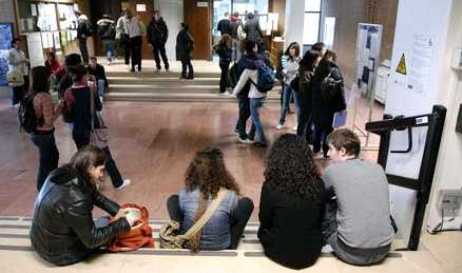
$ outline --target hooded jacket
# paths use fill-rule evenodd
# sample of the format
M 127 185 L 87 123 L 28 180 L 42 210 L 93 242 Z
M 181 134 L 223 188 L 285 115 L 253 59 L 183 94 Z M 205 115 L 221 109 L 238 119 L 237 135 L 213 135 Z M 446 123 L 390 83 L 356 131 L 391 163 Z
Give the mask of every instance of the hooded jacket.
M 153 18 L 150 23 L 147 30 L 147 37 L 149 42 L 153 45 L 161 46 L 165 44 L 167 42 L 168 36 L 168 29 L 166 24 L 163 18 L 159 17 L 157 21 Z
M 103 18 L 104 19 L 100 19 L 97 23 L 97 28 L 98 36 L 103 40 L 114 40 L 116 35 L 115 23 L 114 21 L 109 19 Z

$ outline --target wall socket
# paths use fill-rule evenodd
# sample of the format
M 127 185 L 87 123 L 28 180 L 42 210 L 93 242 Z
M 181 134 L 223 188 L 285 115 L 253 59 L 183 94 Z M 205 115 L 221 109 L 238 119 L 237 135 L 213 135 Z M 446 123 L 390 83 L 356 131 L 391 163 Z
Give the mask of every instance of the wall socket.
M 445 217 L 455 217 L 459 216 L 460 208 L 461 210 L 462 200 L 462 190 L 454 190 L 447 189 L 443 190 L 440 190 L 439 202 L 438 203 L 440 207 L 440 211 L 442 211 L 443 212 Z

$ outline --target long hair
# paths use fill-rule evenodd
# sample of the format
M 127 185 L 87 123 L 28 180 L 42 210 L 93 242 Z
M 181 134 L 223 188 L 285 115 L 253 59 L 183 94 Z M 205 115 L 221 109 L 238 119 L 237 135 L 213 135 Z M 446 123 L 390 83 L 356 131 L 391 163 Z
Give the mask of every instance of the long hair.
M 207 201 L 210 195 L 212 199 L 216 198 L 218 192 L 221 187 L 235 192 L 239 194 L 240 190 L 234 179 L 225 166 L 222 152 L 219 148 L 213 147 L 208 147 L 197 153 L 187 169 L 185 176 L 185 186 L 188 191 L 199 189 L 201 195 L 196 213 L 193 220 L 193 223 L 197 222 L 207 209 Z M 188 243 L 188 247 L 194 252 L 199 251 L 201 232 L 200 230 Z
M 48 93 L 50 88 L 49 79 L 49 73 L 48 69 L 44 66 L 37 66 L 31 69 L 31 78 L 30 93 L 32 94 L 36 94 L 41 92 Z
M 219 44 L 225 45 L 228 48 L 232 48 L 232 39 L 230 35 L 228 34 L 223 34 L 219 42 Z
M 293 48 L 294 48 L 296 52 L 295 53 L 296 57 L 299 57 L 300 53 L 300 46 L 297 42 L 294 42 L 290 43 L 286 50 L 284 54 L 285 55 L 289 57 L 289 59 L 293 60 L 294 59 L 290 54 L 290 49 Z
M 304 55 L 301 61 L 300 62 L 300 66 L 302 66 L 303 70 L 308 71 L 314 71 L 314 69 L 320 56 L 320 52 L 313 50 L 308 50 Z
M 91 176 L 89 172 L 91 167 L 96 167 L 104 165 L 106 161 L 106 156 L 104 152 L 100 149 L 92 145 L 88 145 L 77 152 L 72 158 L 68 165 L 74 171 L 87 182 L 91 184 L 91 185 L 95 185 L 95 182 Z
M 324 55 L 323 58 L 323 60 L 328 61 L 331 57 L 333 62 L 337 62 L 336 61 L 337 56 L 335 52 L 331 50 L 327 50 Z
M 237 194 L 241 193 L 239 187 L 225 165 L 222 151 L 218 148 L 214 147 L 208 147 L 198 152 L 197 152 L 194 158 L 190 164 L 185 174 L 185 186 L 188 191 L 192 191 L 199 189 L 203 197 L 208 198 L 210 196 L 215 199 L 220 187 L 236 192 Z
M 268 154 L 266 161 L 266 168 L 264 173 L 265 179 L 265 185 L 274 190 L 317 203 L 322 202 L 321 197 L 324 190 L 324 186 L 317 167 L 314 162 L 311 149 L 305 139 L 298 137 L 293 134 L 285 134 L 276 140 Z

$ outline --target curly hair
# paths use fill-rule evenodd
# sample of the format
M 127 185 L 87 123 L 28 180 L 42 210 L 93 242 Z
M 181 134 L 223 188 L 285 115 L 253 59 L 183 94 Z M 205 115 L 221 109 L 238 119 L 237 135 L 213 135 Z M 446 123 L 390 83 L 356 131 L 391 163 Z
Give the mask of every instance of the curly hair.
M 188 191 L 193 191 L 198 188 L 202 194 L 202 196 L 206 198 L 210 195 L 215 198 L 218 192 L 221 187 L 231 190 L 239 194 L 240 190 L 232 175 L 230 174 L 225 165 L 222 151 L 218 148 L 214 147 L 208 147 L 198 152 L 197 152 L 194 158 L 190 164 L 185 174 L 185 186 Z
M 314 162 L 311 149 L 305 139 L 298 137 L 293 134 L 285 134 L 276 140 L 268 154 L 266 161 L 266 168 L 264 174 L 265 180 L 264 184 L 274 190 L 296 196 L 316 202 L 321 202 L 321 196 L 324 190 L 324 185 L 317 167 Z

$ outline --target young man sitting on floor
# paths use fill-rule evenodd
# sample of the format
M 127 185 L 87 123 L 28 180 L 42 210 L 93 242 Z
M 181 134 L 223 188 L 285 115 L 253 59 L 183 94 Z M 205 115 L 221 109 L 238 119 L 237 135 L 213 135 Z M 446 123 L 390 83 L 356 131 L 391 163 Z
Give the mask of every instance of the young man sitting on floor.
M 330 194 L 323 226 L 323 235 L 326 243 L 330 245 L 338 258 L 350 264 L 359 265 L 367 265 L 379 263 L 384 260 L 390 250 L 393 234 L 393 230 L 390 218 L 389 187 L 385 173 L 380 165 L 359 159 L 360 149 L 360 141 L 357 135 L 349 129 L 339 129 L 330 134 L 327 141 L 330 147 L 329 155 L 333 162 L 326 170 L 323 179 L 327 189 Z

